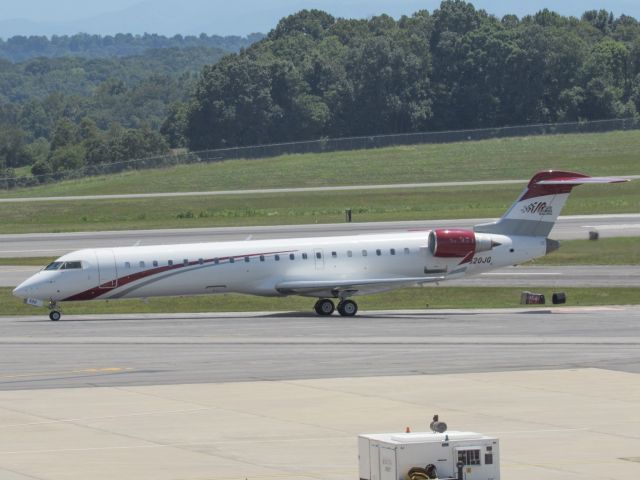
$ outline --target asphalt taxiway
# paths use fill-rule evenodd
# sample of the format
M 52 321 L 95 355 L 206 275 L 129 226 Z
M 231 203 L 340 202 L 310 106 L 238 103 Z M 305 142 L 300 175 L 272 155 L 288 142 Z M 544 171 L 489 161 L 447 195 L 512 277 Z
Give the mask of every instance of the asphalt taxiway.
M 466 310 L 363 312 L 354 318 L 328 317 L 296 313 L 124 315 L 66 315 L 60 323 L 50 322 L 45 314 L 27 317 L 4 317 L 0 319 L 0 346 L 3 361 L 0 390 L 79 387 L 86 386 L 119 386 L 250 381 L 266 381 L 342 377 L 459 373 L 558 368 L 594 367 L 640 373 L 640 307 L 565 307 L 478 311 Z

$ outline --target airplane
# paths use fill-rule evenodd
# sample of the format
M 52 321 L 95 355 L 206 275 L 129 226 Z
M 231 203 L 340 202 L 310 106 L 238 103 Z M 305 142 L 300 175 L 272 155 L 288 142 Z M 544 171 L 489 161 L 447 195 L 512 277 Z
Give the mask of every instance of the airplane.
M 278 239 L 111 248 L 83 249 L 62 256 L 15 288 L 12 293 L 32 306 L 48 306 L 51 321 L 61 320 L 60 302 L 234 293 L 266 296 L 286 296 L 295 295 L 317 298 L 314 309 L 319 316 L 331 315 L 337 307 L 338 314 L 348 317 L 357 314 L 358 305 L 352 298 L 359 295 L 379 293 L 399 288 L 441 282 L 525 262 L 557 250 L 560 244 L 548 237 L 572 189 L 578 185 L 627 182 L 629 178 L 593 177 L 580 173 L 548 170 L 535 174 L 519 197 L 500 219 L 491 223 L 476 225 L 473 230 L 444 228 L 396 233 L 308 238 Z

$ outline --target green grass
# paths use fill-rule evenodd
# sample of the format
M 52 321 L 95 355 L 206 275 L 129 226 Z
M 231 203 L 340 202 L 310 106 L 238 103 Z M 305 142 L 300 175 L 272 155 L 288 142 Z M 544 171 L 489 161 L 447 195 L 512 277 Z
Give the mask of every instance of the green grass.
M 76 302 L 63 303 L 63 314 L 91 314 L 195 312 L 276 311 L 294 311 L 311 312 L 314 303 L 314 299 L 297 297 L 281 298 L 266 298 L 230 294 L 217 296 L 171 297 L 149 299 L 147 304 L 139 300 Z M 519 307 L 520 293 L 528 288 L 428 287 L 405 289 L 378 295 L 357 297 L 360 310 L 412 309 L 437 308 L 498 308 Z M 567 306 L 616 305 L 640 304 L 640 288 L 558 288 L 554 290 L 567 293 Z M 0 288 L 0 300 L 3 315 L 46 315 L 46 310 L 24 305 L 21 300 L 11 296 L 11 288 Z M 553 290 L 544 289 L 532 289 L 537 293 L 544 293 L 550 303 Z M 527 308 L 539 308 L 539 306 L 527 306 Z
M 581 240 L 562 241 L 560 249 L 544 257 L 531 261 L 526 265 L 640 265 L 640 238 L 634 237 L 622 237 L 601 239 L 597 241 Z
M 52 262 L 56 258 L 50 257 L 24 257 L 4 258 L 0 257 L 0 266 L 43 266 L 47 265 Z
M 352 208 L 355 222 L 404 220 L 499 217 L 515 200 L 522 187 L 514 185 L 472 187 L 328 192 L 313 192 L 289 194 L 263 194 L 248 196 L 185 197 L 142 199 L 116 199 L 87 201 L 0 203 L 0 233 L 57 232 L 137 229 L 275 225 L 344 222 L 344 209 Z M 581 186 L 570 198 L 562 214 L 631 213 L 640 212 L 640 180 L 625 184 Z
M 561 169 L 582 171 L 594 175 L 628 175 L 640 173 L 638 163 L 638 152 L 640 148 L 640 131 L 522 137 L 443 144 L 405 146 L 368 150 L 346 151 L 320 154 L 288 155 L 269 159 L 233 160 L 208 164 L 185 165 L 163 169 L 145 170 L 65 182 L 26 189 L 6 191 L 3 196 L 45 196 L 215 190 L 401 183 L 494 179 L 525 179 L 538 170 Z

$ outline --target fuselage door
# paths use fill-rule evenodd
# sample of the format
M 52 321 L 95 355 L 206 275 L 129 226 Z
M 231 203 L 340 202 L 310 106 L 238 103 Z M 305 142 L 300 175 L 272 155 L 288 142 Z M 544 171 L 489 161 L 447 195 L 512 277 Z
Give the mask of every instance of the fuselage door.
M 117 273 L 117 269 L 114 252 L 110 249 L 104 249 L 102 250 L 96 250 L 96 254 L 98 265 L 99 288 L 110 289 L 117 287 L 117 281 L 118 277 Z
M 322 249 L 314 249 L 314 255 L 316 270 L 323 270 L 324 268 L 324 254 Z

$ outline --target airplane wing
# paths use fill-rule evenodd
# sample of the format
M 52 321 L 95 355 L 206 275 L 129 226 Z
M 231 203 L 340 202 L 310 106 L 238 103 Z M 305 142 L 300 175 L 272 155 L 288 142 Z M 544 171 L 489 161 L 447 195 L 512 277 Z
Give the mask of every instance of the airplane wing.
M 400 277 L 371 279 L 329 280 L 307 280 L 288 281 L 282 282 L 276 285 L 276 290 L 281 293 L 287 295 L 291 294 L 322 297 L 338 297 L 341 293 L 356 294 L 369 294 L 382 292 L 405 286 L 421 285 L 427 283 L 432 283 L 444 280 L 444 276 L 436 277 Z

